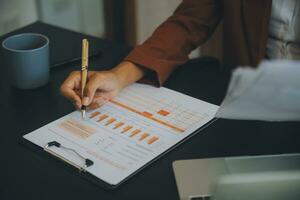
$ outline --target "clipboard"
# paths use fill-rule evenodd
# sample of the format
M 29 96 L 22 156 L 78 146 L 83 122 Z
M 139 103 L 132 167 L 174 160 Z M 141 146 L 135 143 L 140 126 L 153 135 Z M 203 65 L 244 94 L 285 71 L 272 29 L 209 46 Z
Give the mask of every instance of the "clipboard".
M 93 175 L 87 171 L 79 168 L 75 165 L 72 163 L 65 162 L 64 159 L 62 159 L 54 154 L 49 153 L 39 146 L 34 144 L 31 142 L 22 137 L 19 141 L 19 143 L 33 152 L 36 153 L 41 156 L 44 156 L 54 162 L 53 164 L 57 164 L 60 167 L 72 173 L 72 174 L 84 179 L 88 182 L 93 184 L 103 189 L 108 190 L 116 188 L 117 187 L 101 180 Z
M 175 144 L 142 166 L 136 170 L 120 182 L 118 184 L 114 185 L 104 181 L 101 179 L 95 176 L 86 170 L 89 167 L 93 165 L 94 161 L 90 159 L 84 157 L 79 154 L 78 156 L 84 160 L 85 165 L 79 165 L 55 153 L 51 148 L 62 148 L 66 150 L 70 151 L 74 153 L 74 150 L 65 146 L 57 141 L 49 141 L 43 148 L 33 143 L 22 137 L 20 140 L 20 144 L 25 146 L 38 153 L 43 156 L 45 155 L 57 162 L 61 166 L 66 168 L 72 171 L 72 173 L 80 177 L 85 179 L 89 182 L 94 184 L 101 188 L 106 190 L 110 190 L 114 189 L 118 187 L 138 173 L 168 153 L 204 129 L 210 125 L 218 119 L 214 118 L 208 122 L 204 125 Z

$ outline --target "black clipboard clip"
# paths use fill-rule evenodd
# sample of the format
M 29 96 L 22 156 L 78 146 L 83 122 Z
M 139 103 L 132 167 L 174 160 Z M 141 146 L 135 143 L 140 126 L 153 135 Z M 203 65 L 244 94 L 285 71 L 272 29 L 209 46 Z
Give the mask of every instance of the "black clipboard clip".
M 87 168 L 93 165 L 94 163 L 93 161 L 89 159 L 84 157 L 78 153 L 78 152 L 71 148 L 63 146 L 59 142 L 55 141 L 51 141 L 46 144 L 43 149 L 47 152 L 65 162 L 77 168 L 81 172 L 85 172 Z M 54 147 L 54 146 L 58 148 L 64 149 L 70 151 L 74 153 L 84 160 L 84 164 L 85 165 L 81 166 L 62 156 L 53 151 L 51 148 Z

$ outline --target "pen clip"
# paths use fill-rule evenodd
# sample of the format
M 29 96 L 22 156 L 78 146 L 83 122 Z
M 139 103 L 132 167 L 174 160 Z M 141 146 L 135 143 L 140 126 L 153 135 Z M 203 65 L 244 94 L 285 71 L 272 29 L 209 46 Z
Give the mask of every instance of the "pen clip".
M 85 172 L 87 168 L 93 165 L 94 163 L 93 161 L 89 159 L 84 157 L 81 155 L 75 150 L 71 148 L 63 146 L 59 142 L 55 141 L 50 141 L 52 142 L 48 142 L 44 147 L 44 150 L 54 156 L 57 157 L 63 161 L 64 161 L 69 164 L 77 168 L 80 172 L 83 171 Z M 70 151 L 74 153 L 82 159 L 84 160 L 84 164 L 85 165 L 81 166 L 74 162 L 66 158 L 65 158 L 52 150 L 53 147 L 59 148 Z
M 88 52 L 89 48 L 89 43 L 87 39 L 83 39 L 82 42 L 82 70 L 83 70 L 87 69 L 88 65 L 88 58 L 89 50 Z

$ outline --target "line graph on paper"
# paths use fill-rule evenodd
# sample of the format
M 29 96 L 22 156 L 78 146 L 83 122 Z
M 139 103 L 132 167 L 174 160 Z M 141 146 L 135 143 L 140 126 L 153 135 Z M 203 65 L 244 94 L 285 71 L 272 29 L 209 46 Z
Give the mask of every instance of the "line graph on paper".
M 205 113 L 200 113 L 181 104 L 178 104 L 175 99 L 167 96 L 154 95 L 150 92 L 140 87 L 128 87 L 118 96 L 114 99 L 111 102 L 119 106 L 141 115 L 157 123 L 159 123 L 172 129 L 180 133 L 185 131 L 188 127 L 193 125 L 209 116 Z M 152 92 L 157 91 L 156 89 Z
M 189 127 L 208 117 L 208 114 L 199 112 L 187 107 L 182 104 L 178 104 L 175 99 L 161 95 L 153 95 L 150 91 L 140 87 L 127 87 L 115 98 L 109 102 L 115 105 L 122 108 L 151 120 L 156 123 L 160 124 L 173 130 L 179 133 L 183 132 Z M 157 91 L 158 90 L 152 90 Z

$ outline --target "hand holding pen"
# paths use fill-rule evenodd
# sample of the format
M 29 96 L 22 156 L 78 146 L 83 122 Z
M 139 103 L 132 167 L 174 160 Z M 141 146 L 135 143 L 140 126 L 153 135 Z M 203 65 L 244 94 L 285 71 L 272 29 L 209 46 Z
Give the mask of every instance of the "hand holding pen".
M 123 88 L 132 83 L 138 80 L 143 77 L 144 73 L 144 69 L 142 69 L 130 62 L 124 61 L 111 70 L 101 71 L 88 71 L 88 57 L 84 58 L 84 57 L 89 55 L 87 50 L 84 56 L 83 54 L 82 65 L 84 70 L 71 72 L 60 87 L 61 94 L 70 100 L 78 110 L 82 110 L 82 116 L 84 117 L 85 110 L 91 109 L 95 109 L 101 106 L 117 95 Z M 82 47 L 86 48 L 85 43 Z

